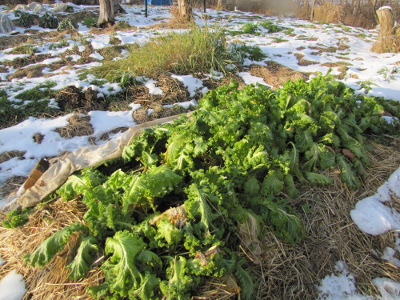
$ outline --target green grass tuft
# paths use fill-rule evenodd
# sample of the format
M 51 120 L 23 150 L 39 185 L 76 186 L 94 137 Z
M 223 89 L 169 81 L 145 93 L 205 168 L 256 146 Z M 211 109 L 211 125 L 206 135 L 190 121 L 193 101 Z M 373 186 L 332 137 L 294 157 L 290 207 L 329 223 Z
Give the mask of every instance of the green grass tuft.
M 117 82 L 121 80 L 121 74 L 136 76 L 147 76 L 151 77 L 164 72 L 171 72 L 177 74 L 186 74 L 200 72 L 209 72 L 213 70 L 225 72 L 224 63 L 229 57 L 225 37 L 222 31 L 205 28 L 195 28 L 183 34 L 173 33 L 166 36 L 158 37 L 154 39 L 142 47 L 129 49 L 130 53 L 128 57 L 120 60 L 105 62 L 103 66 L 92 68 L 91 72 L 98 77 L 105 78 L 110 81 Z

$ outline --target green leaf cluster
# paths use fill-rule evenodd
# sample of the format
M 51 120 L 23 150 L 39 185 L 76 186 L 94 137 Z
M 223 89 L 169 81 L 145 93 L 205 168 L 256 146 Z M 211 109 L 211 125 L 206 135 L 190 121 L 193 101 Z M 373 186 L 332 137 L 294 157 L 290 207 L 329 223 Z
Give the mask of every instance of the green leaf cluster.
M 8 213 L 7 214 L 5 218 L 2 222 L 2 225 L 6 228 L 15 228 L 21 226 L 26 223 L 29 219 L 29 215 L 32 213 L 33 209 L 31 208 L 26 208 L 24 209 L 17 209 L 13 210 Z
M 255 284 L 251 276 L 243 267 L 244 262 L 234 255 L 240 242 L 236 234 L 240 225 L 248 222 L 248 216 L 264 224 L 286 243 L 296 243 L 304 238 L 305 232 L 300 219 L 286 200 L 287 196 L 297 197 L 297 183 L 330 184 L 332 180 L 322 172 L 333 169 L 338 170 L 343 181 L 351 188 L 359 186 L 368 164 L 366 137 L 370 134 L 393 134 L 399 127 L 398 120 L 388 124 L 382 117 L 387 105 L 382 99 L 356 95 L 353 90 L 327 76 L 318 76 L 309 81 L 287 82 L 281 89 L 272 90 L 264 86 L 248 86 L 240 90 L 237 84 L 221 87 L 207 94 L 199 103 L 199 109 L 189 116 L 183 116 L 173 123 L 146 130 L 125 148 L 122 160 L 83 171 L 70 177 L 58 192 L 64 199 L 79 199 L 88 207 L 80 227 L 80 245 L 75 252 L 75 257 L 68 265 L 72 278 L 80 278 L 90 269 L 94 259 L 105 252 L 105 259 L 102 265 L 106 282 L 90 289 L 94 298 L 102 299 L 189 299 L 207 278 L 228 275 L 236 279 L 241 288 L 241 299 L 253 299 Z M 44 265 L 57 251 L 61 251 L 73 229 L 68 227 L 58 232 L 35 251 L 28 259 L 33 264 Z M 395 104 L 390 103 L 391 112 L 396 112 Z M 259 230 L 254 230 L 253 235 L 259 234 Z

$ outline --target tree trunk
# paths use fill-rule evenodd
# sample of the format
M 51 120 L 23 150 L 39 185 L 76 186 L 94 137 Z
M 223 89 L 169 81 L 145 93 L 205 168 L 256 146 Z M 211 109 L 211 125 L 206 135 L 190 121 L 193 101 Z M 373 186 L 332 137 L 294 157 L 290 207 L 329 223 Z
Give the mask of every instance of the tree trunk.
M 113 25 L 115 21 L 114 0 L 99 0 L 100 7 L 100 11 L 99 18 L 97 22 L 97 26 L 100 27 L 105 27 L 109 25 Z
M 379 22 L 380 28 L 377 41 L 373 45 L 371 51 L 379 53 L 396 53 L 400 52 L 400 31 L 396 25 L 395 20 L 392 9 L 388 8 L 379 8 L 376 12 Z
M 379 35 L 386 36 L 394 34 L 395 26 L 395 21 L 394 17 L 393 12 L 392 10 L 388 8 L 383 8 L 385 9 L 380 9 L 376 11 L 378 18 L 380 27 L 380 31 Z
M 178 13 L 180 18 L 186 21 L 191 22 L 193 21 L 193 15 L 192 8 L 193 0 L 178 0 Z
M 316 4 L 316 0 L 313 0 L 311 11 L 310 18 L 311 22 L 312 21 L 314 16 L 314 9 Z
M 119 14 L 120 13 L 125 14 L 126 12 L 120 4 L 119 0 L 114 0 L 114 12 L 115 14 Z

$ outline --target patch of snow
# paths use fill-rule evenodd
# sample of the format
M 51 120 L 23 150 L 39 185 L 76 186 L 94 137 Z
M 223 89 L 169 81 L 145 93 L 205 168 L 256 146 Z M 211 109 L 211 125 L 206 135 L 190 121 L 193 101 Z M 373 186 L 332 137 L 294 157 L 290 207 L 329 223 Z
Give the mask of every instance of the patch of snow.
M 386 247 L 383 252 L 382 259 L 383 259 L 389 262 L 395 266 L 400 268 L 400 260 L 394 257 L 395 253 L 396 255 L 396 250 L 390 247 Z
M 220 80 L 224 77 L 224 73 L 215 71 L 212 71 L 210 74 L 206 74 L 207 77 L 208 75 L 208 77 L 216 80 Z
M 400 215 L 395 211 L 386 206 L 381 202 L 380 203 L 378 193 L 372 196 L 359 201 L 356 205 L 355 209 L 350 212 L 351 217 L 361 231 L 375 236 L 382 234 L 387 231 L 392 230 L 396 230 L 400 229 Z
M 390 6 L 383 6 L 378 9 L 379 10 L 389 9 L 392 10 L 392 7 Z
M 318 299 L 321 300 L 371 300 L 374 298 L 364 296 L 358 293 L 356 289 L 354 276 L 349 272 L 346 264 L 342 261 L 338 261 L 335 267 L 335 271 L 340 274 L 336 275 L 328 275 L 321 281 L 321 285 L 318 287 L 319 295 Z
M 190 107 L 194 107 L 198 105 L 197 101 L 193 100 L 189 100 L 191 101 L 179 102 L 178 102 L 174 104 L 169 105 L 165 105 L 163 106 L 169 108 L 174 106 L 177 105 L 182 107 L 186 109 L 186 110 L 190 108 Z
M 0 300 L 18 300 L 22 299 L 26 292 L 25 283 L 23 279 L 23 276 L 17 273 L 16 270 L 13 270 L 4 277 L 0 282 Z
M 396 300 L 400 299 L 400 283 L 388 278 L 376 278 L 372 280 L 372 281 L 379 291 L 381 295 L 380 299 L 383 300 Z
M 106 47 L 109 46 L 110 36 L 108 35 L 98 35 L 91 40 L 92 47 L 96 50 L 98 50 Z
M 80 55 L 69 55 L 65 57 L 67 58 L 71 58 L 73 62 L 77 62 L 81 57 Z
M 392 193 L 398 197 L 400 196 L 400 167 L 391 175 L 387 182 L 384 183 L 378 190 L 376 194 L 367 198 L 360 200 L 356 205 L 355 209 L 350 212 L 351 217 L 358 227 L 364 232 L 373 235 L 379 235 L 387 231 L 400 229 L 400 214 L 396 211 L 386 206 L 381 202 L 388 202 Z
M 26 54 L 8 54 L 0 53 L 0 62 L 10 61 L 14 61 L 12 60 L 19 58 L 25 58 L 30 56 Z
M 133 111 L 134 111 L 140 107 L 140 105 L 136 105 L 129 111 L 110 112 L 106 111 L 92 111 L 88 114 L 91 118 L 91 123 L 94 129 L 94 135 L 98 136 L 119 127 L 131 127 L 136 125 L 133 119 L 132 115 Z
M 89 55 L 89 56 L 95 59 L 100 60 L 104 60 L 104 57 L 100 54 L 97 52 L 95 52 Z
M 156 82 L 156 81 L 151 79 L 144 84 L 146 88 L 150 89 L 149 90 L 149 93 L 153 95 L 163 95 L 163 92 L 161 88 L 155 86 Z
M 400 168 L 399 168 L 389 177 L 388 182 L 388 186 L 390 191 L 396 196 L 400 198 Z
M 267 86 L 270 86 L 266 83 L 265 83 L 264 79 L 260 77 L 257 77 L 252 75 L 248 72 L 241 72 L 237 74 L 243 79 L 243 80 L 246 85 L 254 84 L 255 85 L 259 84 Z
M 194 97 L 196 95 L 197 91 L 202 91 L 203 87 L 204 87 L 203 83 L 200 79 L 196 78 L 191 75 L 171 75 L 171 77 L 176 79 L 183 83 L 188 90 L 189 92 L 190 97 Z

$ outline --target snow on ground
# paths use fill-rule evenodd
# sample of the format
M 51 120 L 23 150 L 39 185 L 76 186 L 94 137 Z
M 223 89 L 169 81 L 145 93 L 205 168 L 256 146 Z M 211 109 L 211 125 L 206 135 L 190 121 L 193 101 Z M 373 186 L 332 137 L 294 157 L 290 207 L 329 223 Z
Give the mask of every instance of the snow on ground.
M 0 282 L 0 300 L 21 300 L 26 292 L 25 283 L 23 279 L 22 275 L 18 274 L 15 270 L 13 270 L 4 277 Z
M 371 196 L 361 200 L 356 204 L 355 209 L 350 212 L 351 217 L 360 230 L 368 234 L 375 235 L 380 235 L 388 231 L 400 229 L 400 214 L 395 210 L 385 205 L 384 203 L 389 203 L 393 197 L 400 198 L 400 167 L 390 177 L 382 186 L 378 188 L 377 193 Z M 318 288 L 320 295 L 319 299 L 330 300 L 343 300 L 358 299 L 363 300 L 372 299 L 395 300 L 400 299 L 400 283 L 387 278 L 376 278 L 372 281 L 381 295 L 374 297 L 368 296 L 364 296 L 357 293 L 355 286 L 356 281 L 354 277 L 348 270 L 345 262 L 339 261 L 336 266 L 336 270 L 338 274 L 327 275 L 321 282 L 321 284 Z M 395 249 L 387 246 L 383 251 L 382 259 L 400 268 L 400 260 L 394 256 L 400 254 L 400 239 L 398 236 L 395 243 Z
M 381 295 L 367 296 L 358 293 L 356 289 L 356 281 L 353 275 L 349 271 L 345 262 L 341 261 L 337 261 L 335 268 L 336 274 L 328 275 L 322 280 L 320 286 L 317 287 L 319 294 L 318 300 L 372 300 L 376 299 L 385 300 L 396 300 L 400 299 L 400 283 L 387 278 L 377 278 L 373 279 L 373 283 L 376 287 L 380 294 Z
M 319 295 L 318 299 L 331 300 L 370 300 L 374 298 L 370 297 L 366 297 L 358 293 L 357 294 L 355 283 L 356 282 L 354 276 L 349 272 L 346 264 L 342 261 L 337 261 L 335 268 L 337 275 L 332 274 L 327 276 L 321 281 L 321 285 L 318 287 Z
M 259 46 L 268 59 L 300 72 L 315 72 L 339 74 L 346 70 L 341 79 L 344 83 L 362 93 L 400 101 L 400 54 L 377 54 L 370 51 L 371 47 L 377 36 L 376 30 L 367 30 L 339 25 L 326 25 L 290 18 L 267 17 L 248 13 L 207 10 L 207 19 L 201 10 L 195 10 L 197 23 L 202 26 L 216 25 L 227 30 L 239 30 L 243 24 L 268 21 L 286 28 L 283 32 L 271 33 L 260 27 L 258 34 L 242 34 L 228 37 L 228 42 Z M 0 164 L 0 184 L 14 176 L 27 176 L 32 168 L 40 158 L 58 155 L 64 151 L 73 151 L 90 144 L 89 137 L 62 138 L 54 129 L 67 125 L 69 114 L 55 119 L 44 119 L 30 118 L 12 127 L 0 130 L 0 154 L 9 151 L 20 151 L 24 153 L 22 158 L 13 158 Z M 400 214 L 386 205 L 393 195 L 400 197 L 400 168 L 388 180 L 374 195 L 360 201 L 351 213 L 352 218 L 361 230 L 369 234 L 377 235 L 389 230 L 400 230 Z M 103 58 L 98 51 L 109 45 L 111 35 L 91 33 L 86 26 L 79 24 L 79 32 L 96 51 L 90 56 L 97 61 L 53 71 L 45 68 L 46 80 L 55 82 L 54 91 L 70 85 L 84 89 L 92 88 L 101 97 L 116 93 L 122 89 L 117 84 L 105 82 L 100 86 L 92 83 L 97 79 L 92 76 L 80 80 L 79 71 L 101 64 Z M 131 30 L 115 32 L 114 37 L 124 44 L 136 44 L 143 45 L 155 36 L 167 34 L 170 30 L 147 27 L 167 20 L 170 16 L 169 7 L 149 6 L 149 17 L 145 19 L 143 6 L 125 6 L 127 14 L 118 16 L 116 21 L 124 21 L 135 27 Z M 336 273 L 325 277 L 318 288 L 320 292 L 320 299 L 372 299 L 371 297 L 358 294 L 355 287 L 355 278 L 348 269 L 345 262 L 337 262 Z M 93 111 L 89 113 L 91 124 L 95 131 L 92 137 L 97 138 L 102 134 L 118 127 L 130 127 L 135 125 L 132 114 L 140 105 L 132 105 L 130 110 L 117 112 Z M 87 46 L 82 41 L 67 36 L 57 44 L 44 41 L 36 47 L 37 55 L 43 54 L 51 56 L 43 63 L 50 65 L 59 62 L 59 56 L 69 50 L 77 49 L 76 53 L 68 56 L 74 61 L 78 61 Z M 0 88 L 6 92 L 10 100 L 15 100 L 15 95 L 43 83 L 43 78 L 24 78 L 7 81 L 7 76 L 16 73 L 16 68 L 2 68 Z M 21 299 L 25 292 L 25 285 L 20 275 L 13 271 L 0 281 L 0 300 Z M 187 87 L 191 97 L 178 105 L 186 107 L 197 104 L 193 97 L 199 92 L 204 94 L 207 90 L 200 79 L 190 75 L 172 75 Z M 400 285 L 386 278 L 376 278 L 374 282 L 383 299 L 400 299 Z M 400 250 L 400 238 L 393 247 L 386 247 L 382 258 L 399 267 L 400 262 L 395 256 Z M 9 53 L 11 49 L 0 51 L 0 65 L 29 55 Z M 238 74 L 246 84 L 266 84 L 263 79 L 244 71 Z M 154 79 L 146 79 L 145 85 L 151 94 L 162 95 L 162 91 Z M 40 132 L 44 137 L 41 144 L 35 143 L 31 136 Z M 96 9 L 94 7 L 72 5 L 76 11 Z M 265 62 L 252 62 L 246 59 L 246 65 L 253 64 L 265 65 Z M 26 29 L 17 27 L 15 32 L 24 33 Z M 11 19 L 15 19 L 14 13 L 5 11 Z M 222 78 L 223 74 L 208 75 L 214 78 Z M 0 265 L 5 261 L 0 258 Z M 121 56 L 127 55 L 126 50 Z
M 263 78 L 254 76 L 252 75 L 248 72 L 241 72 L 237 74 L 242 78 L 242 79 L 246 85 L 254 84 L 255 86 L 256 84 L 267 85 L 268 87 L 268 84 L 266 84 Z
M 350 213 L 353 220 L 360 230 L 368 234 L 375 235 L 380 235 L 390 230 L 400 230 L 400 214 L 393 209 L 391 209 L 383 203 L 390 201 L 392 197 L 392 195 L 400 198 L 400 167 L 391 175 L 387 182 L 386 182 L 378 189 L 377 193 L 369 197 L 359 201 L 356 205 L 355 209 Z
M 188 90 L 189 92 L 190 97 L 194 97 L 199 90 L 202 94 L 205 94 L 208 90 L 209 89 L 203 86 L 203 82 L 199 79 L 196 78 L 191 75 L 172 75 L 171 77 L 176 79 L 183 83 Z

